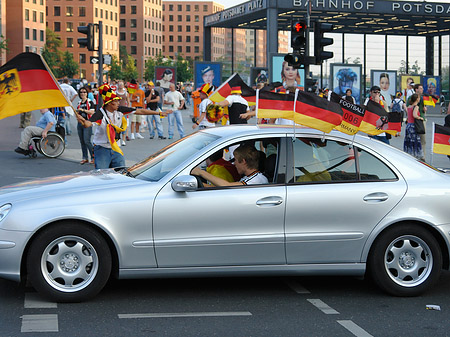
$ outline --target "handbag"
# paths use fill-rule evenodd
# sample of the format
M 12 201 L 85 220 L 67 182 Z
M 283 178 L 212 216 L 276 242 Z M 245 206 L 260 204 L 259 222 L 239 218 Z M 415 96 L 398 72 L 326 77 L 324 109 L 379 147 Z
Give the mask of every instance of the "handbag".
M 425 134 L 425 129 L 424 125 L 423 120 L 414 118 L 414 123 L 415 129 L 417 134 Z

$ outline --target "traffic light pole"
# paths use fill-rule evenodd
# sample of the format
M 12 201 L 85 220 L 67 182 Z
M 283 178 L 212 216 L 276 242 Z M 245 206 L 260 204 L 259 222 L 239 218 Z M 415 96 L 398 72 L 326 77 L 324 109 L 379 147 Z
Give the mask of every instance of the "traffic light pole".
M 311 15 L 311 0 L 307 0 L 307 10 L 306 21 L 307 25 L 306 32 L 306 45 L 305 54 L 307 58 L 310 54 L 309 52 L 310 50 L 310 41 L 309 36 L 311 20 L 310 21 Z M 309 76 L 309 62 L 305 62 L 304 66 L 305 72 L 305 77 Z M 306 85 L 306 77 L 305 79 L 305 88 L 307 91 Z
M 103 83 L 103 28 L 102 21 L 99 21 L 97 26 L 98 26 L 99 39 L 98 50 L 98 57 L 99 61 L 98 66 L 98 75 L 99 73 L 98 80 L 98 87 L 100 87 Z

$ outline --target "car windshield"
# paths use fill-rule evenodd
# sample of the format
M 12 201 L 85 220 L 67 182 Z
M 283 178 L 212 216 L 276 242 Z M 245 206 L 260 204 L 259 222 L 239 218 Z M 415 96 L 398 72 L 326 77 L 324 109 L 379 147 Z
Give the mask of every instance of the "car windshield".
M 197 132 L 179 141 L 175 142 L 152 155 L 146 159 L 134 165 L 126 170 L 127 175 L 140 179 L 150 181 L 158 181 L 193 154 L 202 149 L 220 137 L 218 136 L 202 132 Z

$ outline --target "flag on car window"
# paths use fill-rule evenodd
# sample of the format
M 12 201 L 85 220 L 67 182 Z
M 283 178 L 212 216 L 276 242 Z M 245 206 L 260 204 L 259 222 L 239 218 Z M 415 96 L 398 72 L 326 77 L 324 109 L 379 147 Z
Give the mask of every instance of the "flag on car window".
M 233 87 L 240 87 L 241 91 L 242 91 L 241 96 L 246 99 L 249 105 L 251 106 L 256 104 L 256 91 L 247 85 L 241 78 L 237 73 L 235 73 L 229 78 L 218 88 L 210 95 L 209 99 L 214 102 L 220 102 L 226 99 L 226 97 L 230 95 Z
M 436 124 L 434 124 L 433 145 L 433 152 L 439 154 L 450 155 L 450 127 L 447 127 Z
M 337 103 L 329 101 L 314 94 L 297 90 L 297 100 L 295 104 L 295 110 L 294 119 L 295 123 L 299 124 L 319 130 L 328 133 L 337 126 L 341 124 L 343 112 L 340 105 Z
M 374 100 L 367 99 L 365 103 L 365 113 L 364 118 L 360 126 L 359 131 L 372 135 L 377 135 L 384 132 L 388 131 L 388 122 L 389 124 L 388 116 L 388 112 L 380 104 L 373 101 Z
M 283 94 L 267 91 L 259 91 L 257 108 L 258 106 L 257 115 L 258 118 L 282 118 L 290 120 L 294 120 L 294 101 L 295 97 L 294 94 Z
M 433 108 L 438 101 L 439 101 L 439 97 L 432 95 L 423 94 L 423 99 L 424 105 L 429 106 L 433 106 Z
M 26 112 L 39 109 L 50 108 L 70 105 L 61 91 L 53 76 L 44 63 L 40 55 L 35 53 L 25 52 L 16 56 L 0 68 L 0 119 Z
M 329 99 L 333 102 L 338 103 L 341 107 L 343 112 L 341 124 L 337 125 L 335 129 L 346 134 L 353 135 L 357 133 L 362 122 L 365 114 L 365 109 L 362 107 L 344 99 L 339 95 L 333 92 L 330 92 Z

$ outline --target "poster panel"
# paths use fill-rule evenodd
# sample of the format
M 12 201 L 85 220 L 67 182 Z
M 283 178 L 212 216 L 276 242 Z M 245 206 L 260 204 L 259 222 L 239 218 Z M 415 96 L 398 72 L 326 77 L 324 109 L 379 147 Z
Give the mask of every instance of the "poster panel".
M 272 74 L 270 74 L 270 82 L 281 82 L 285 88 L 290 87 L 295 87 L 304 88 L 305 84 L 305 69 L 295 69 L 287 63 L 284 59 L 285 54 L 271 54 L 271 64 Z
M 334 63 L 330 64 L 330 68 L 331 90 L 341 96 L 345 96 L 347 88 L 352 90 L 352 95 L 355 99 L 356 104 L 361 104 L 361 80 L 362 66 L 357 64 L 346 64 Z
M 397 90 L 397 71 L 391 70 L 371 70 L 371 86 L 379 86 L 381 90 L 381 93 L 388 106 L 390 106 L 395 95 Z
M 166 92 L 168 92 L 170 83 L 172 83 L 176 85 L 176 67 L 170 66 L 156 66 L 155 69 L 155 83 L 159 81 L 161 86 L 164 90 Z
M 222 64 L 218 62 L 206 62 L 194 61 L 194 87 L 197 89 L 201 87 L 205 83 L 210 83 L 213 87 L 213 91 L 218 88 L 221 84 L 222 72 Z

